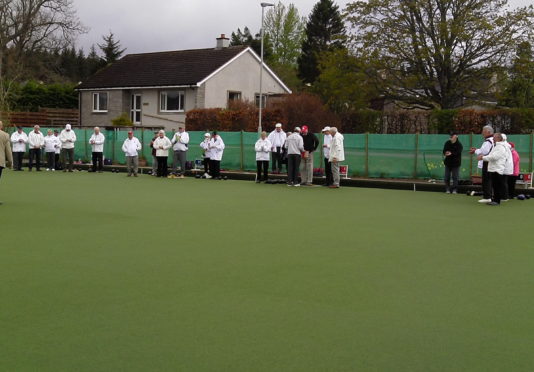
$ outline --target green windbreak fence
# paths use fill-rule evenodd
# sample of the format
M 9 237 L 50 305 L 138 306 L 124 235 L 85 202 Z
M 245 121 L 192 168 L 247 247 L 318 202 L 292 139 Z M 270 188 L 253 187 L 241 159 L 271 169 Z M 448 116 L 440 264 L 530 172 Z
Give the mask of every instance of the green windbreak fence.
M 345 155 L 346 159 L 343 163 L 348 166 L 349 175 L 354 176 L 380 178 L 427 178 L 442 179 L 444 169 L 442 151 L 444 143 L 449 139 L 448 135 L 388 134 L 344 134 Z M 221 166 L 222 169 L 252 171 L 256 168 L 254 145 L 258 137 L 257 133 L 243 132 L 219 132 L 226 146 Z M 127 137 L 127 130 L 103 130 L 106 139 L 104 157 L 118 164 L 125 164 L 125 158 L 121 148 L 124 141 Z M 468 179 L 470 175 L 478 173 L 476 157 L 469 154 L 469 147 L 479 147 L 483 141 L 480 135 L 460 135 L 459 139 L 464 149 L 462 159 L 461 178 Z M 532 172 L 533 134 L 530 135 L 510 135 L 507 140 L 514 142 L 521 159 L 521 172 Z M 78 139 L 75 148 L 75 158 L 84 162 L 89 162 L 91 158 L 91 148 L 88 141 L 92 133 L 91 129 L 74 129 Z M 152 164 L 151 150 L 149 144 L 155 134 L 150 130 L 135 130 L 134 135 L 139 139 L 143 146 L 141 155 L 146 159 L 148 164 Z M 203 159 L 199 145 L 204 137 L 204 132 L 189 132 L 190 138 L 188 160 Z M 320 148 L 315 154 L 315 168 L 324 168 Z M 172 152 L 169 152 L 169 164 L 172 164 Z M 168 131 L 167 136 L 172 139 L 173 133 Z M 41 128 L 42 132 L 46 134 L 47 128 Z M 317 136 L 322 140 L 322 134 Z M 32 129 L 26 128 L 27 133 Z

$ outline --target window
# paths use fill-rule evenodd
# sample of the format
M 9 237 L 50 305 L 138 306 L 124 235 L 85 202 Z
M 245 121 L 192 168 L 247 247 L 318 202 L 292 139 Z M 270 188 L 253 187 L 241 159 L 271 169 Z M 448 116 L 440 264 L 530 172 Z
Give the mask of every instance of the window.
M 140 124 L 141 122 L 141 115 L 142 111 L 141 102 L 142 97 L 141 94 L 132 94 L 131 99 L 131 119 L 134 124 Z
M 106 92 L 102 92 L 100 93 L 93 93 L 93 112 L 107 112 L 108 110 L 108 93 Z
M 262 108 L 265 108 L 266 106 L 267 100 L 267 96 L 266 94 L 262 94 Z M 255 103 L 256 107 L 259 107 L 260 98 L 260 94 L 255 94 Z
M 185 96 L 184 91 L 163 91 L 160 95 L 160 111 L 165 112 L 177 112 L 184 111 L 184 100 Z
M 241 93 L 242 92 L 233 91 L 229 91 L 228 94 L 228 102 L 229 104 L 234 101 L 240 101 L 242 96 Z

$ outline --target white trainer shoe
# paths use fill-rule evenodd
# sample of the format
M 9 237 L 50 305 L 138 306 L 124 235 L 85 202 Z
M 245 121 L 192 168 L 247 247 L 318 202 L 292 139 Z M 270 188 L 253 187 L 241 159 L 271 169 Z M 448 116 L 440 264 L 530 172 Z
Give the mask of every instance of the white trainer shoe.
M 480 203 L 486 203 L 486 204 L 491 202 L 493 200 L 489 199 L 481 199 L 477 201 Z

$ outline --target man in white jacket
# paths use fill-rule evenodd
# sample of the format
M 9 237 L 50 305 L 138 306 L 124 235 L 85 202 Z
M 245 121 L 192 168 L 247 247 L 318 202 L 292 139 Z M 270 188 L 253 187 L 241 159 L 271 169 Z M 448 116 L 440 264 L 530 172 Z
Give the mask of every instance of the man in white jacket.
M 493 199 L 487 204 L 493 206 L 498 206 L 504 197 L 504 172 L 508 154 L 507 156 L 506 146 L 500 133 L 496 133 L 493 137 L 494 141 L 494 146 L 491 152 L 487 155 L 479 155 L 477 160 L 488 162 L 488 173 L 491 177 L 493 188 Z
M 338 131 L 336 127 L 331 127 L 330 132 L 332 136 L 332 140 L 330 148 L 329 159 L 332 169 L 333 184 L 328 187 L 333 188 L 340 188 L 340 180 L 339 167 L 340 163 L 345 160 L 344 149 L 344 137 Z
M 184 174 L 186 169 L 187 154 L 189 141 L 189 135 L 182 126 L 179 126 L 178 131 L 174 135 L 172 141 L 174 154 L 173 159 L 173 165 L 172 176 L 173 178 L 177 176 L 180 178 L 184 178 Z M 178 174 L 177 167 L 178 163 L 180 163 L 180 171 Z
M 272 162 L 272 173 L 281 173 L 283 156 L 284 146 L 287 136 L 285 132 L 283 131 L 281 122 L 275 125 L 275 130 L 270 133 L 267 139 L 271 142 Z
M 509 199 L 508 181 L 509 177 L 513 177 L 514 170 L 513 157 L 512 159 L 511 145 L 508 143 L 506 134 L 502 133 L 503 143 L 504 143 L 507 154 L 506 162 L 503 175 L 504 175 L 504 188 L 503 199 L 500 201 L 508 201 Z
M 74 150 L 76 139 L 77 141 L 76 135 L 72 129 L 71 125 L 67 124 L 60 134 L 59 138 L 61 142 L 61 161 L 63 165 L 63 172 L 66 172 L 67 170 L 66 158 L 68 157 L 69 161 L 68 170 L 69 172 L 73 172 L 74 155 Z
M 169 150 L 172 146 L 171 140 L 165 136 L 165 131 L 161 129 L 158 133 L 158 137 L 153 141 L 153 147 L 156 151 L 156 157 L 158 166 L 157 171 L 157 177 L 168 177 L 168 170 L 167 166 Z
M 210 155 L 210 170 L 212 178 L 217 179 L 221 179 L 220 172 L 220 164 L 222 160 L 223 154 L 225 147 L 225 145 L 221 137 L 220 137 L 215 130 L 212 135 L 209 143 Z
M 331 127 L 327 126 L 322 129 L 323 137 L 323 154 L 325 166 L 325 182 L 324 186 L 330 186 L 333 184 L 333 180 L 331 164 L 329 158 L 331 144 L 332 140 L 332 136 L 330 132 Z
M 470 154 L 476 154 L 478 157 L 488 155 L 492 150 L 494 145 L 494 141 L 493 137 L 494 131 L 492 127 L 488 125 L 483 127 L 482 132 L 482 137 L 484 138 L 484 142 L 479 149 L 472 147 L 470 150 Z M 482 173 L 482 182 L 483 198 L 478 201 L 481 203 L 486 203 L 491 202 L 492 191 L 491 178 L 487 170 L 488 166 L 487 162 L 482 160 L 478 162 L 478 167 Z
M 27 134 L 23 131 L 21 127 L 17 127 L 17 131 L 12 134 L 10 139 L 11 139 L 13 155 L 13 169 L 16 171 L 22 171 L 22 163 L 24 154 L 26 151 L 26 145 L 28 142 L 28 138 Z
M 90 138 L 89 143 L 92 149 L 92 172 L 96 172 L 103 173 L 103 156 L 105 137 L 100 131 L 100 127 L 95 127 L 94 132 Z
M 211 138 L 211 134 L 209 133 L 205 133 L 204 138 L 204 139 L 200 144 L 201 150 L 202 148 L 203 159 L 203 163 L 205 172 L 203 176 L 203 178 L 212 178 L 209 174 L 209 165 L 210 161 L 211 153 L 209 146 L 209 145 Z
M 138 177 L 138 151 L 142 150 L 141 144 L 137 138 L 134 135 L 133 131 L 128 131 L 128 138 L 124 142 L 122 146 L 122 150 L 125 154 L 127 166 L 127 176 L 129 177 L 133 175 L 134 177 Z
M 45 152 L 47 159 L 47 171 L 55 171 L 56 167 L 56 161 L 55 163 L 56 155 L 56 149 L 60 148 L 61 144 L 58 137 L 54 135 L 52 130 L 48 130 L 47 135 L 44 139 L 45 147 Z
M 290 186 L 299 187 L 298 176 L 302 153 L 304 152 L 304 142 L 302 137 L 300 134 L 301 130 L 300 127 L 296 127 L 293 132 L 288 136 L 284 145 L 285 149 L 287 149 L 288 163 L 287 170 L 288 168 L 288 180 L 287 185 Z
M 40 172 L 41 160 L 41 152 L 44 145 L 44 137 L 40 130 L 40 126 L 35 124 L 34 130 L 30 132 L 28 136 L 29 150 L 29 171 L 32 171 L 33 166 L 35 162 L 36 171 Z
M 256 142 L 255 146 L 257 169 L 256 183 L 260 183 L 262 181 L 267 181 L 268 179 L 269 153 L 271 152 L 272 146 L 271 142 L 267 138 L 267 133 L 262 131 L 260 139 Z M 263 172 L 263 179 L 262 176 L 262 170 Z

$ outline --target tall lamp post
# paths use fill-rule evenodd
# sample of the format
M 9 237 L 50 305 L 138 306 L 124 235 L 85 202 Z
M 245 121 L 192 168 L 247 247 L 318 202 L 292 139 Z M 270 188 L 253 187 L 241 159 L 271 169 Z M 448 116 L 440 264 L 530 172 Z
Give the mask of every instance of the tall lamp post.
M 266 7 L 272 7 L 275 5 L 271 3 L 261 2 L 262 12 L 262 21 L 260 35 L 261 33 L 261 54 L 260 77 L 259 100 L 259 117 L 258 134 L 262 133 L 262 118 L 263 102 L 262 81 L 264 61 L 264 12 Z

